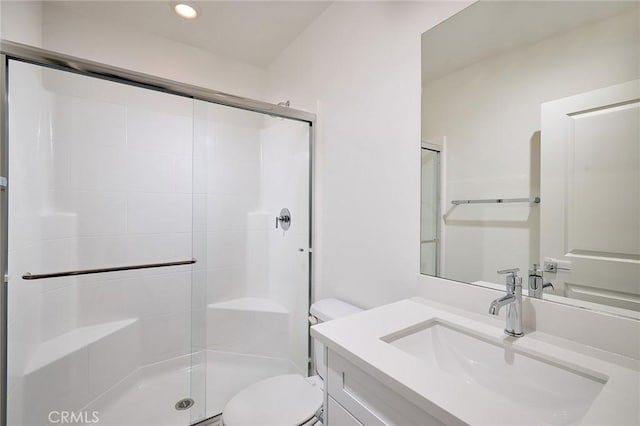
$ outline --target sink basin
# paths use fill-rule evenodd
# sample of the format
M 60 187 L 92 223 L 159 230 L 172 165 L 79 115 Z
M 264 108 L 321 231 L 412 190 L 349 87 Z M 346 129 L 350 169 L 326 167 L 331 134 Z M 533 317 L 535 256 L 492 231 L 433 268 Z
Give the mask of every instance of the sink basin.
M 503 397 L 539 418 L 541 422 L 554 425 L 567 425 L 579 423 L 606 382 L 605 378 L 572 369 L 513 348 L 509 338 L 504 344 L 494 343 L 481 335 L 460 326 L 443 321 L 436 318 L 407 329 L 382 337 L 382 340 L 399 349 L 464 382 L 474 384 Z

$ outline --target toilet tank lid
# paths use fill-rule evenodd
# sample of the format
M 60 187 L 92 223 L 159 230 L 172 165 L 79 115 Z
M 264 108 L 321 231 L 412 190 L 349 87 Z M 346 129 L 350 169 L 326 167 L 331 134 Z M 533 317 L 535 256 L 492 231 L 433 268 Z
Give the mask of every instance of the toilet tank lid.
M 310 313 L 322 321 L 327 321 L 351 315 L 362 311 L 362 309 L 337 299 L 332 298 L 328 298 L 317 301 L 310 306 Z

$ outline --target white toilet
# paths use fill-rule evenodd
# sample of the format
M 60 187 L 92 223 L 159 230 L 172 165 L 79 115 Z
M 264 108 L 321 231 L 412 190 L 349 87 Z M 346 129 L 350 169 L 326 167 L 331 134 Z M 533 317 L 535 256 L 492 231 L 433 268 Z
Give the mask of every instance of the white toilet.
M 322 376 L 325 369 L 324 346 L 315 340 L 313 346 L 317 376 L 306 378 L 298 374 L 289 374 L 272 377 L 253 384 L 236 394 L 225 406 L 222 416 L 222 422 L 224 426 L 285 426 L 314 425 L 317 421 L 315 415 L 321 407 L 323 402 L 322 384 L 324 379 Z M 361 311 L 361 309 L 336 299 L 324 299 L 312 304 L 310 311 L 310 321 L 324 322 L 353 314 Z

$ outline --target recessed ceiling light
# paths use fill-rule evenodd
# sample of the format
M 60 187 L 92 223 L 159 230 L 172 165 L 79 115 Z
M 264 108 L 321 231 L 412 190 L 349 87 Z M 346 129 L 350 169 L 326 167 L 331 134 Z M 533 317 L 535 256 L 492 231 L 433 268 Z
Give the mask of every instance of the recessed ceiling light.
M 192 3 L 188 2 L 174 2 L 173 7 L 175 13 L 184 18 L 188 19 L 192 19 L 196 18 L 198 13 L 195 7 Z

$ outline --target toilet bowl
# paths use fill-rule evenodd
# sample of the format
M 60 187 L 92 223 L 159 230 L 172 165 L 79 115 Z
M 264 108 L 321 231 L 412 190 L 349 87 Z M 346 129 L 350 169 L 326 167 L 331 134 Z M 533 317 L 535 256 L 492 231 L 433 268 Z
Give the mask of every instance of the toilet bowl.
M 299 374 L 291 374 L 276 376 L 260 381 L 249 386 L 238 393 L 226 404 L 222 414 L 222 425 L 227 426 L 308 426 L 316 424 L 318 420 L 316 416 L 322 406 L 323 400 L 322 388 L 326 366 L 324 358 L 324 345 L 314 340 L 313 347 L 317 376 L 306 378 Z M 336 299 L 323 299 L 311 305 L 309 318 L 312 323 L 328 321 L 350 315 L 361 311 L 361 309 Z

